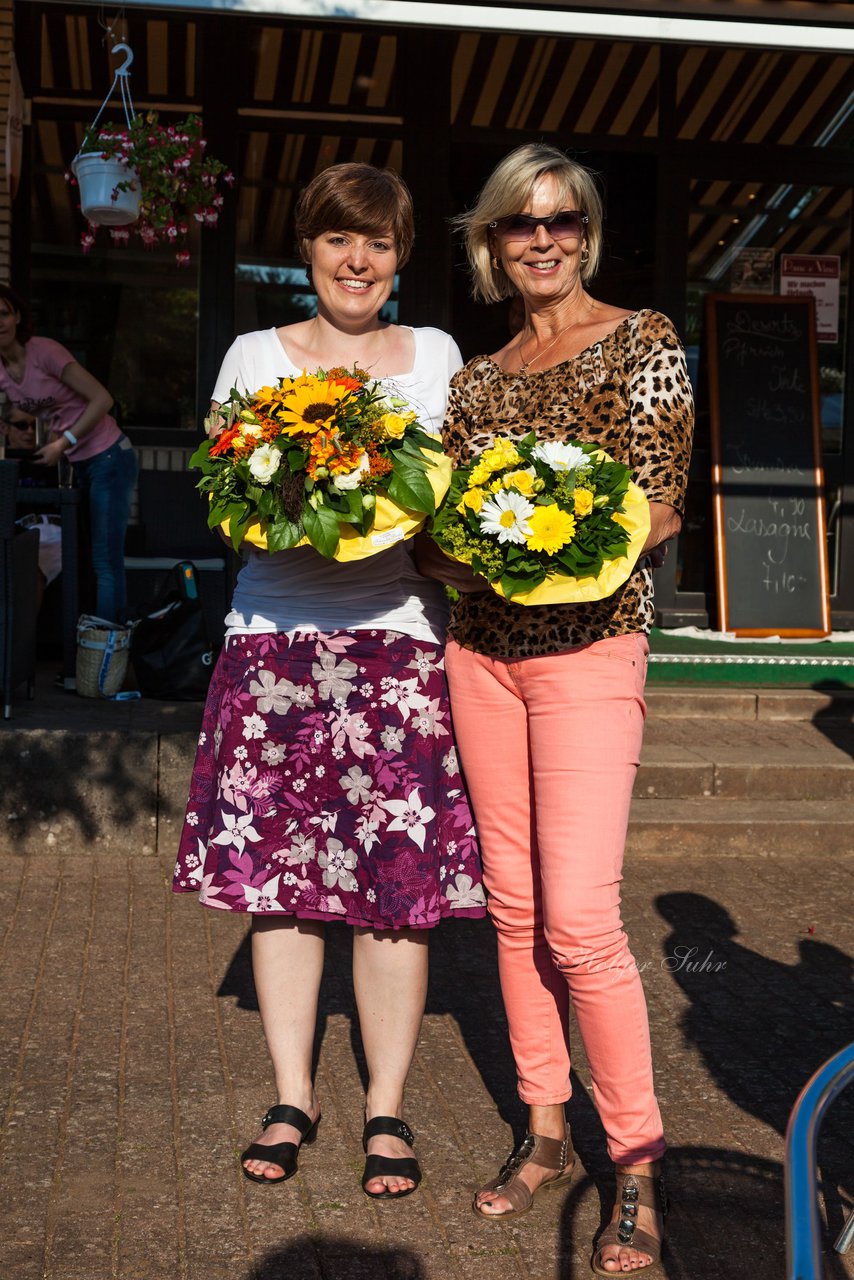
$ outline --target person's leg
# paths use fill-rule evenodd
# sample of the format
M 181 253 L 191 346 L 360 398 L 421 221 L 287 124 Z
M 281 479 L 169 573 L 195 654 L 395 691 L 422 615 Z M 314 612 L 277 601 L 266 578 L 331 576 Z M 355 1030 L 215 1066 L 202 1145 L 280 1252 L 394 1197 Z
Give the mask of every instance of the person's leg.
M 490 913 L 497 931 L 499 973 L 522 1100 L 536 1107 L 562 1105 L 570 1096 L 567 985 L 554 968 L 543 933 L 538 852 L 533 828 L 527 710 L 507 665 L 450 643 L 446 651 L 446 669 L 450 686 L 454 732 L 466 782 L 475 814 Z
M 319 1113 L 319 1106 L 310 1074 L 319 994 L 324 962 L 324 927 L 321 923 L 278 916 L 254 916 L 252 933 L 252 958 L 254 979 L 264 1031 L 274 1070 L 278 1103 L 297 1107 L 315 1121 Z M 301 1135 L 294 1126 L 273 1123 L 254 1141 L 262 1146 L 290 1142 L 300 1145 Z M 283 1174 L 280 1166 L 259 1160 L 249 1160 L 244 1163 L 247 1170 L 257 1175 L 278 1178 Z
M 366 1104 L 366 1120 L 381 1116 L 402 1118 L 405 1084 L 417 1044 L 426 999 L 428 975 L 428 930 L 401 930 L 382 932 L 356 927 L 353 945 L 353 982 L 369 1076 Z M 399 1137 L 381 1135 L 368 1140 L 368 1154 L 393 1158 L 410 1158 L 413 1152 Z M 385 1175 L 368 1181 L 366 1189 L 373 1194 L 382 1193 L 384 1187 L 395 1194 L 411 1189 L 415 1184 L 408 1178 Z
M 641 979 L 622 926 L 619 889 L 632 789 L 640 753 L 644 715 L 643 690 L 647 644 L 642 636 L 622 636 L 553 658 L 521 664 L 520 680 L 528 703 L 542 885 L 544 929 L 554 965 L 567 983 L 590 1065 L 594 1099 L 608 1137 L 609 1154 L 621 1170 L 645 1172 L 664 1154 L 665 1142 L 654 1090 L 646 1004 Z M 634 1269 L 650 1260 L 636 1249 L 608 1246 L 600 1261 L 606 1270 Z M 638 1226 L 660 1236 L 660 1225 L 650 1209 L 639 1209 Z
M 124 437 L 118 443 L 87 461 L 93 565 L 96 579 L 96 614 L 112 622 L 121 621 L 126 607 L 126 581 L 124 567 L 124 546 L 132 496 L 138 470 L 136 455 Z
M 622 636 L 565 654 L 518 664 L 529 713 L 545 932 L 554 965 L 566 980 L 591 1067 L 594 1098 L 608 1136 L 609 1152 L 613 1160 L 635 1164 L 660 1158 L 664 1150 L 661 1121 L 652 1086 L 652 1071 L 645 998 L 637 966 L 630 952 L 620 916 L 620 880 L 632 790 L 640 753 L 645 709 L 643 701 L 646 643 L 642 636 Z
M 543 931 L 538 854 L 532 823 L 527 709 L 506 663 L 495 661 L 450 643 L 446 651 L 446 669 L 450 685 L 455 736 L 477 824 L 489 910 L 497 931 L 499 974 L 517 1072 L 519 1096 L 529 1104 L 529 1132 L 562 1141 L 566 1132 L 564 1102 L 569 1098 L 568 985 L 553 965 Z M 476 1198 L 483 1212 L 501 1214 L 512 1206 L 495 1192 L 483 1191 Z M 518 1175 L 532 1190 L 551 1173 L 538 1165 L 526 1165 Z

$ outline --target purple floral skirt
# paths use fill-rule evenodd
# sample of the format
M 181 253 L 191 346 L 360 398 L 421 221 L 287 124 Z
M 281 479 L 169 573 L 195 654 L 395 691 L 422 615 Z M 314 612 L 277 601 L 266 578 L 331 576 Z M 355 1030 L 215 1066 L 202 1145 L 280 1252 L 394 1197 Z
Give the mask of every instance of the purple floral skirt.
M 442 647 L 392 632 L 378 631 L 243 635 L 229 638 L 218 662 L 208 694 L 173 883 L 175 892 L 197 892 L 203 905 L 232 911 L 275 913 L 383 929 L 432 926 L 448 916 L 479 917 L 485 915 L 485 900 L 472 816 L 460 774 L 452 736 Z

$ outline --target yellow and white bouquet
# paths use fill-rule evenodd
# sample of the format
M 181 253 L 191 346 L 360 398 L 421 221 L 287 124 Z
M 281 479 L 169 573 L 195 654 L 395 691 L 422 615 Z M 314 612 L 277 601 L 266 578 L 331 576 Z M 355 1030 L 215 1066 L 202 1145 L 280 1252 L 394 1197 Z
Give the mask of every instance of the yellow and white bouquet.
M 447 497 L 430 530 L 441 549 L 487 579 L 495 591 L 513 602 L 528 605 L 590 601 L 610 596 L 630 576 L 651 527 L 648 503 L 640 489 L 632 482 L 630 470 L 593 444 L 577 441 L 541 441 L 532 432 L 517 442 L 501 436 L 467 466 L 455 469 Z
M 309 544 L 328 559 L 351 560 L 364 558 L 416 533 L 443 498 L 450 482 L 451 466 L 439 440 L 422 427 L 407 402 L 359 369 L 338 368 L 281 380 L 248 396 L 234 389 L 219 410 L 213 428 L 222 427 L 220 433 L 200 444 L 189 463 L 203 472 L 198 488 L 210 497 L 209 526 L 222 526 L 236 548 L 245 540 L 272 552 Z

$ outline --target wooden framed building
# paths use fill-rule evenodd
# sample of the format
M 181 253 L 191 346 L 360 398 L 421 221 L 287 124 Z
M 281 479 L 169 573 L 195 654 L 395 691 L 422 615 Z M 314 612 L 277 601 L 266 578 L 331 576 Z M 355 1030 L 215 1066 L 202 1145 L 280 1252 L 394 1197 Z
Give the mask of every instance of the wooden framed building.
M 198 429 L 221 356 L 236 332 L 288 321 L 311 305 L 305 277 L 293 248 L 292 212 L 298 190 L 325 165 L 354 158 L 400 169 L 413 191 L 418 219 L 416 250 L 394 296 L 393 313 L 408 323 L 438 325 L 454 332 L 466 357 L 504 342 L 509 310 L 470 302 L 461 249 L 451 237 L 447 220 L 468 205 L 498 158 L 519 142 L 541 138 L 562 147 L 601 175 L 606 207 L 606 253 L 593 294 L 628 307 L 655 306 L 671 316 L 685 339 L 700 409 L 688 511 L 678 550 L 658 576 L 657 597 L 661 625 L 716 625 L 703 315 L 703 296 L 726 290 L 751 259 L 778 271 L 783 253 L 839 259 L 837 338 L 820 343 L 821 411 L 833 628 L 854 629 L 854 349 L 849 302 L 854 164 L 854 14 L 849 4 L 780 0 L 630 0 L 591 6 L 566 0 L 458 5 L 377 0 L 233 0 L 123 4 L 124 19 L 106 32 L 105 4 L 2 0 L 0 41 L 14 45 L 27 107 L 21 175 L 15 200 L 0 208 L 0 252 L 5 230 L 11 237 L 9 272 L 14 286 L 32 298 L 39 330 L 64 341 L 115 394 L 124 426 L 140 449 L 186 450 Z M 199 110 L 213 151 L 233 167 L 238 179 L 218 229 L 198 235 L 190 268 L 177 269 L 169 252 L 108 246 L 80 253 L 82 222 L 64 172 L 112 79 L 114 39 L 126 39 L 134 51 L 134 104 L 172 118 Z

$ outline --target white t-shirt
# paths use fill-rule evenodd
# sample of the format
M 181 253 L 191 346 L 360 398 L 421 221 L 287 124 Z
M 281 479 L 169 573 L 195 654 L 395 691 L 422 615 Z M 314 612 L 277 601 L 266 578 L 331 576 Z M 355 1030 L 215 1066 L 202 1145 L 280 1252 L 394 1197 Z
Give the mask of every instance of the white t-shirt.
M 225 619 L 228 634 L 376 629 L 395 631 L 432 643 L 443 643 L 448 610 L 442 586 L 416 573 L 410 540 L 360 561 L 345 564 L 326 559 L 309 546 L 273 553 L 249 548 L 237 581 L 231 610 Z M 441 433 L 450 378 L 463 364 L 457 345 L 448 334 L 433 328 L 412 328 L 416 353 L 411 371 L 380 379 L 383 385 L 398 392 L 417 413 L 419 422 L 430 432 Z M 226 354 L 211 399 L 224 402 L 233 386 L 250 394 L 284 376 L 293 377 L 303 372 L 288 356 L 274 328 L 239 336 Z

